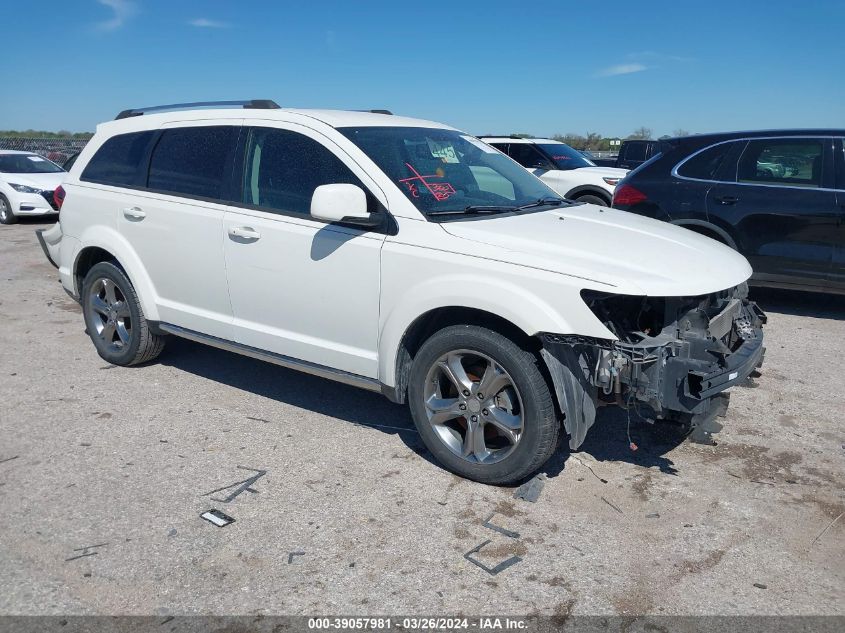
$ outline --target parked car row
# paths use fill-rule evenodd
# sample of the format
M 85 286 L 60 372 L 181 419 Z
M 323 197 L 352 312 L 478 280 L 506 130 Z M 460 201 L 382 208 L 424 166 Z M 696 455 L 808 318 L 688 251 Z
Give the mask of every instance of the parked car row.
M 558 193 L 568 199 L 606 206 L 610 206 L 615 187 L 626 174 L 627 170 L 597 166 L 582 154 L 564 143 L 550 139 L 510 137 L 478 137 L 510 157 L 537 176 Z
M 515 483 L 537 471 L 555 451 L 560 434 L 567 433 L 571 449 L 581 446 L 601 404 L 631 407 L 691 428 L 704 425 L 727 405 L 721 394 L 762 365 L 764 314 L 747 298 L 748 261 L 731 247 L 669 223 L 563 197 L 575 194 L 554 171 L 596 173 L 591 165 L 554 169 L 578 160 L 567 146 L 539 140 L 489 139 L 515 158 L 533 152 L 546 163 L 522 163 L 540 179 L 486 142 L 443 124 L 373 112 L 280 109 L 274 102 L 253 100 L 215 110 L 170 106 L 121 112 L 115 121 L 101 125 L 55 193 L 61 209 L 60 223 L 38 235 L 46 254 L 57 266 L 64 289 L 81 302 L 87 333 L 104 360 L 123 367 L 154 360 L 171 334 L 381 393 L 396 403 L 407 403 L 422 440 L 441 465 L 465 477 L 491 484 Z M 611 180 L 623 174 L 598 170 Z

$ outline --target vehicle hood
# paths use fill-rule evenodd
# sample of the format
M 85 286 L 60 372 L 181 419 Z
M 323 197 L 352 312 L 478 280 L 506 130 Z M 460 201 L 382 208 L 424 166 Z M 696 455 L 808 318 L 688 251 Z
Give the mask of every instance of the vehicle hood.
M 519 265 L 555 272 L 595 283 L 583 286 L 624 294 L 659 296 L 694 296 L 706 294 L 738 285 L 750 277 L 752 270 L 745 257 L 721 243 L 683 228 L 622 211 L 586 204 L 553 210 L 509 216 L 494 216 L 443 223 L 442 228 L 452 236 L 495 247 L 491 249 L 471 249 L 482 256 Z
M 583 167 L 578 169 L 577 172 L 583 174 L 589 174 L 594 175 L 598 178 L 624 178 L 627 174 L 629 170 L 612 167 L 603 167 L 597 166 L 595 167 Z
M 65 171 L 55 173 L 23 173 L 19 174 L 11 173 L 2 173 L 0 175 L 6 182 L 38 188 L 44 190 L 55 190 L 64 180 L 67 175 Z

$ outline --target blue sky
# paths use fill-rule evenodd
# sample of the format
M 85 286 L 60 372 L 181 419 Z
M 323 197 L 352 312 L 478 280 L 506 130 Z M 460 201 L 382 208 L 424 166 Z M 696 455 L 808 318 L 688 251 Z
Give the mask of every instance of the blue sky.
M 689 1 L 551 1 L 351 2 L 300 2 L 245 0 L 42 0 L 9 3 L 4 13 L 0 129 L 35 129 L 89 131 L 124 108 L 176 102 L 220 99 L 271 98 L 285 106 L 359 109 L 388 108 L 398 113 L 442 121 L 476 134 L 522 132 L 538 135 L 593 131 L 621 137 L 644 125 L 659 135 L 681 128 L 695 132 L 768 127 L 845 127 L 845 1 Z

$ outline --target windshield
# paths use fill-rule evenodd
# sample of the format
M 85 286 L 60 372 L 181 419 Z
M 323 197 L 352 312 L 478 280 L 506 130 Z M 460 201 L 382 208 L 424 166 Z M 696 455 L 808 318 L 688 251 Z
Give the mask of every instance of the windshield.
M 563 143 L 537 144 L 542 151 L 547 154 L 559 169 L 565 169 L 565 170 L 596 166 L 592 161 L 585 157 L 582 153 Z
M 17 174 L 38 173 L 50 173 L 63 172 L 62 168 L 50 161 L 40 156 L 33 154 L 0 154 L 0 173 L 13 173 Z
M 406 127 L 363 127 L 359 128 L 339 128 L 340 132 L 353 142 L 372 159 L 422 213 L 429 215 L 447 214 L 451 212 L 502 212 L 526 205 L 538 206 L 537 201 L 549 199 L 561 205 L 560 196 L 523 168 L 497 150 L 473 137 L 454 130 Z

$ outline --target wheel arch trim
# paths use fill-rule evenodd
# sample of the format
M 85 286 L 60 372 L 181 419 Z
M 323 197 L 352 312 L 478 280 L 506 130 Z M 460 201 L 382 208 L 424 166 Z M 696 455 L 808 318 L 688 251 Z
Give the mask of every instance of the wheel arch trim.
M 710 231 L 720 236 L 726 244 L 735 250 L 739 250 L 735 241 L 727 231 L 720 227 L 708 221 L 695 219 L 679 219 L 675 220 L 672 220 L 671 223 L 684 228 L 695 227 L 699 227 Z
M 591 194 L 606 200 L 609 206 L 612 201 L 612 194 L 598 185 L 586 184 L 588 185 L 580 185 L 570 190 L 564 197 L 568 199 L 572 199 L 580 195 L 587 195 Z
M 488 280 L 470 275 L 450 275 L 449 278 L 435 277 L 407 290 L 405 296 L 393 303 L 394 309 L 382 317 L 379 340 L 379 380 L 389 387 L 397 386 L 397 367 L 405 337 L 418 320 L 438 310 L 449 309 L 467 309 L 488 313 L 508 323 L 529 337 L 544 331 L 572 331 L 571 325 L 550 304 L 524 289 L 510 283 L 493 284 Z M 461 288 L 463 292 L 443 294 L 443 288 Z M 503 296 L 509 296 L 512 300 L 506 303 L 494 299 Z
M 90 227 L 81 237 L 79 250 L 75 253 L 71 277 L 75 294 L 81 298 L 82 292 L 78 271 L 82 255 L 94 247 L 110 254 L 123 269 L 133 286 L 137 295 L 146 319 L 150 321 L 160 321 L 156 300 L 157 296 L 152 282 L 136 252 L 125 238 L 113 229 L 101 226 Z

